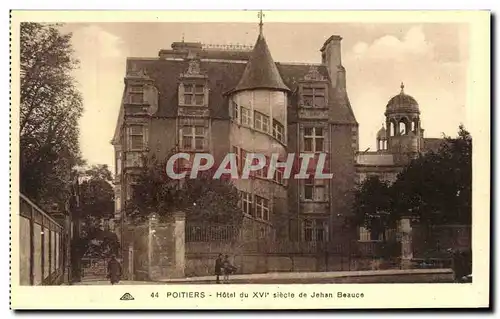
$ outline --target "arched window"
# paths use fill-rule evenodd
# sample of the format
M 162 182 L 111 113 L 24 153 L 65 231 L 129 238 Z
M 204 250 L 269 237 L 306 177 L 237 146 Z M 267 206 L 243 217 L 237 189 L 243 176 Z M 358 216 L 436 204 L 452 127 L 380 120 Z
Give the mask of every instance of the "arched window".
M 394 136 L 395 134 L 395 126 L 393 122 L 390 122 L 389 126 L 389 130 L 390 136 Z
M 399 133 L 400 135 L 404 135 L 407 134 L 406 125 L 403 121 L 400 121 L 399 124 Z

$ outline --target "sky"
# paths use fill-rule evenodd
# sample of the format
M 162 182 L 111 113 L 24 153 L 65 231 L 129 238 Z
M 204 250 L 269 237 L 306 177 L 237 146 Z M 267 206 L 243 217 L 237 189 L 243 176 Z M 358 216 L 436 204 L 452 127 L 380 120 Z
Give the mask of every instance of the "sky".
M 348 95 L 359 126 L 360 150 L 376 150 L 375 135 L 385 121 L 384 112 L 389 99 L 400 92 L 400 86 L 403 81 L 406 93 L 414 97 L 420 105 L 421 121 L 426 137 L 456 136 L 459 124 L 467 124 L 465 105 L 467 88 L 468 50 L 468 25 L 454 24 L 414 24 L 306 23 L 264 23 L 264 34 L 275 62 L 321 63 L 320 49 L 326 39 L 335 34 L 342 37 L 342 63 L 346 69 Z M 103 23 L 83 24 L 69 23 L 64 26 L 62 32 L 73 32 L 74 55 L 80 60 L 80 67 L 74 74 L 84 99 L 84 113 L 80 123 L 80 139 L 82 154 L 89 164 L 107 164 L 114 169 L 114 153 L 110 142 L 114 132 L 124 85 L 126 57 L 157 57 L 159 49 L 170 49 L 171 43 L 176 41 L 199 42 L 210 44 L 239 44 L 254 45 L 258 34 L 258 25 L 246 23 Z

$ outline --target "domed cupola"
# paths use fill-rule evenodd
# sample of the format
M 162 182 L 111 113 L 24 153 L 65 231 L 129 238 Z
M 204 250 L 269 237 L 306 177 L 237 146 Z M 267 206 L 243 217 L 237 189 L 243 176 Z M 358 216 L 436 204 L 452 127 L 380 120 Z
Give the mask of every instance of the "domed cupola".
M 387 105 L 385 114 L 386 118 L 386 125 L 387 129 L 385 133 L 387 141 L 387 150 L 398 157 L 397 163 L 407 163 L 409 159 L 414 158 L 420 151 L 421 139 L 420 116 L 419 106 L 417 102 L 412 96 L 405 94 L 404 89 L 404 84 L 402 83 L 400 93 L 390 99 Z M 378 134 L 383 134 L 381 129 Z
M 377 133 L 377 139 L 386 139 L 387 135 L 387 133 L 384 125 L 383 124 L 381 128 Z
M 401 83 L 401 92 L 397 95 L 391 98 L 388 103 L 386 107 L 386 115 L 392 113 L 403 113 L 407 112 L 420 114 L 419 106 L 416 100 L 412 96 L 405 94 L 404 89 L 404 85 L 405 84 Z
M 377 133 L 376 139 L 377 145 L 377 151 L 383 151 L 387 150 L 387 133 L 386 129 L 383 124 L 381 128 Z

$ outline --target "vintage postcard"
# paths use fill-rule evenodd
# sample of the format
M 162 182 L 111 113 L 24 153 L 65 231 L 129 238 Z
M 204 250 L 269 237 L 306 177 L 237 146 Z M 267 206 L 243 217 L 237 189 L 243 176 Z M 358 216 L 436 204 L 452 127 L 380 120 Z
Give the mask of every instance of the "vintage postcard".
M 13 309 L 351 309 L 380 308 L 466 308 L 489 307 L 490 217 L 490 13 L 486 11 L 394 12 L 206 11 L 180 12 L 158 11 L 11 11 L 11 203 L 11 305 Z

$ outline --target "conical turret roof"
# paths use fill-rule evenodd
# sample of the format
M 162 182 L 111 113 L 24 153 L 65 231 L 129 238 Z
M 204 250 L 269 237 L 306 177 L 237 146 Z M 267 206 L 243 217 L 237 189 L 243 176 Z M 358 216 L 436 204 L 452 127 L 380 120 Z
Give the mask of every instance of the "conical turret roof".
M 233 92 L 238 91 L 256 89 L 272 89 L 276 90 L 289 91 L 289 89 L 285 84 L 273 60 L 267 44 L 262 32 L 258 37 L 250 58 L 239 82 Z

